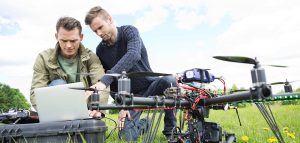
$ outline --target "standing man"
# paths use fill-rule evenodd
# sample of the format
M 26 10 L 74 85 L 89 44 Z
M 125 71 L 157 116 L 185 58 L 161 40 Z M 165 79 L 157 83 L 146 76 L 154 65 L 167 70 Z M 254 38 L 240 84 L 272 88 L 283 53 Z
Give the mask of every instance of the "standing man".
M 55 36 L 57 41 L 55 48 L 51 48 L 44 51 L 40 53 L 36 59 L 33 69 L 34 70 L 33 75 L 31 87 L 31 92 L 30 99 L 33 107 L 36 109 L 36 106 L 34 90 L 36 88 L 56 85 L 70 83 L 79 82 L 83 82 L 87 88 L 88 87 L 96 83 L 103 76 L 104 70 L 97 56 L 90 50 L 84 47 L 81 42 L 83 38 L 82 27 L 79 21 L 71 17 L 62 17 L 57 21 L 56 28 L 56 32 Z M 108 93 L 102 94 L 100 98 L 101 104 L 107 104 L 108 100 Z M 87 75 L 82 73 L 92 73 L 91 75 Z
M 133 26 L 128 25 L 119 27 L 116 27 L 110 14 L 105 10 L 99 6 L 97 6 L 90 9 L 85 18 L 85 24 L 90 26 L 91 30 L 95 32 L 102 40 L 97 47 L 96 53 L 104 67 L 106 73 L 120 73 L 125 70 L 127 73 L 134 72 L 152 71 L 149 63 L 146 49 L 137 29 Z M 172 85 L 176 85 L 175 78 L 170 77 L 158 78 L 152 78 L 147 77 L 143 78 L 135 78 L 131 79 L 131 90 L 134 95 L 143 96 L 145 97 L 155 95 L 161 95 L 165 89 Z M 143 123 L 148 124 L 144 120 L 140 121 L 139 119 L 141 112 L 130 110 L 129 112 L 121 110 L 119 114 L 119 124 L 121 136 L 124 137 L 128 141 L 136 140 L 142 132 Z M 171 135 L 172 131 L 176 126 L 176 120 L 174 110 L 165 110 L 164 126 L 164 130 L 163 132 L 167 137 Z M 98 90 L 102 90 L 110 85 L 111 91 L 118 92 L 117 80 L 110 76 L 106 75 L 105 74 L 95 86 Z M 125 125 L 123 120 L 126 116 L 126 115 L 134 121 L 135 127 L 130 123 L 128 119 L 125 120 Z

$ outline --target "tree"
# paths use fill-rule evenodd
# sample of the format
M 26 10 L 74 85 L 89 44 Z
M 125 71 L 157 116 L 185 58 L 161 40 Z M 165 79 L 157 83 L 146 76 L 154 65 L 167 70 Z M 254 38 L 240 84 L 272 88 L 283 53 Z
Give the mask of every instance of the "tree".
M 296 89 L 295 92 L 300 92 L 300 87 Z
M 231 88 L 232 91 L 234 91 L 238 90 L 238 86 L 237 88 L 236 84 L 233 84 Z
M 0 83 L 0 111 L 6 112 L 10 109 L 12 108 L 19 109 L 28 109 L 30 108 L 30 104 L 27 101 L 24 96 L 19 90 L 20 89 L 9 88 L 11 87 L 5 84 Z

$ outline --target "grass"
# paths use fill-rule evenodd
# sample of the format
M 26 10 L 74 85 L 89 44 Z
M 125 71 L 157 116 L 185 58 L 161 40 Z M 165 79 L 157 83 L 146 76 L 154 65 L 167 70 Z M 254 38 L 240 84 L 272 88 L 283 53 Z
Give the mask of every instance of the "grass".
M 249 142 L 254 142 L 258 143 L 263 142 L 268 142 L 268 139 L 274 137 L 272 132 L 269 128 L 266 122 L 255 105 L 248 107 L 239 109 L 239 112 L 241 120 L 242 126 L 239 126 L 238 120 L 235 111 L 233 110 L 225 112 L 219 111 L 212 111 L 211 115 L 209 120 L 219 123 L 223 128 L 229 132 L 235 133 L 237 138 L 238 138 L 239 142 L 243 142 L 241 141 L 242 136 L 249 136 Z M 295 142 L 299 143 L 300 141 L 299 135 L 300 131 L 300 121 L 299 123 L 300 115 L 300 105 L 288 105 L 284 106 L 276 105 L 272 105 L 271 108 L 278 125 L 282 132 L 282 134 L 286 142 Z M 295 139 L 288 138 L 287 133 L 283 133 L 283 128 L 287 128 L 289 133 L 295 133 Z
M 261 114 L 255 105 L 254 105 L 243 108 L 238 109 L 241 120 L 242 126 L 239 125 L 238 119 L 235 110 L 222 111 L 220 110 L 210 110 L 210 115 L 207 121 L 215 122 L 221 125 L 223 131 L 225 130 L 230 133 L 235 133 L 238 143 L 242 143 L 246 142 L 253 143 L 260 143 L 277 142 L 271 137 L 275 137 Z M 287 143 L 300 143 L 300 121 L 299 123 L 300 115 L 300 105 L 287 105 L 283 106 L 279 105 L 272 105 L 271 108 L 280 130 L 284 138 Z M 163 127 L 163 123 L 161 123 L 157 134 L 154 141 L 155 143 L 166 142 L 166 139 L 162 133 Z M 123 141 L 118 139 L 117 131 L 114 131 L 110 137 L 105 141 L 111 143 L 118 143 Z M 115 127 L 114 123 L 110 120 L 104 119 L 108 128 L 106 135 Z M 106 116 L 115 120 L 117 119 L 117 114 L 110 114 Z M 137 142 L 142 142 L 141 137 Z M 293 140 L 293 134 L 296 137 Z M 283 131 L 285 128 L 285 132 Z M 145 114 L 142 115 L 145 116 Z

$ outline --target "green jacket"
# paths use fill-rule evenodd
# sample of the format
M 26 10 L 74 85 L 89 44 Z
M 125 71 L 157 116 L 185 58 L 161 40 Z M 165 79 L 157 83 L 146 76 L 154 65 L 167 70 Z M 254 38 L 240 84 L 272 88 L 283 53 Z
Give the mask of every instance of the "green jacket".
M 33 75 L 30 94 L 30 99 L 33 106 L 34 108 L 36 104 L 34 92 L 35 87 L 36 88 L 49 86 L 47 85 L 53 80 L 58 79 L 62 79 L 66 81 L 67 77 L 67 75 L 60 66 L 57 59 L 58 59 L 58 55 L 60 48 L 58 42 L 55 47 L 55 48 L 48 49 L 40 53 L 36 59 L 33 69 L 34 70 Z M 104 70 L 101 63 L 100 62 L 99 58 L 90 50 L 86 48 L 81 44 L 80 45 L 79 51 L 80 59 L 80 73 L 94 73 L 91 75 L 83 75 L 85 74 L 80 75 L 80 81 L 83 82 L 86 87 L 89 87 L 87 77 L 90 76 L 91 82 L 93 84 L 94 84 L 103 76 L 104 72 Z M 106 94 L 107 97 L 104 97 L 107 104 L 108 98 L 108 94 Z

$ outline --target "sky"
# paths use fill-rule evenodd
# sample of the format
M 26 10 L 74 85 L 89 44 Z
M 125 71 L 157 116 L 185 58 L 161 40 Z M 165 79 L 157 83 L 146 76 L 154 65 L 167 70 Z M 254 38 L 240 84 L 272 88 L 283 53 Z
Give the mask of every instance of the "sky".
M 84 24 L 84 16 L 89 9 L 95 6 L 100 6 L 107 10 L 112 16 L 116 26 L 127 25 L 133 25 L 137 27 L 147 49 L 150 63 L 153 71 L 173 74 L 194 68 L 212 69 L 209 72 L 218 77 L 224 77 L 227 88 L 235 84 L 239 87 L 249 88 L 252 86 L 250 70 L 254 67 L 251 65 L 221 61 L 211 57 L 216 56 L 241 56 L 253 58 L 257 58 L 260 63 L 264 65 L 276 64 L 290 66 L 286 68 L 279 68 L 264 66 L 268 83 L 288 80 L 291 81 L 300 79 L 300 39 L 300 1 L 296 0 L 225 0 L 128 0 L 124 1 L 114 0 L 53 0 L 49 1 L 31 0 L 0 0 L 0 43 L 1 47 L 0 58 L 0 82 L 7 84 L 13 88 L 18 88 L 29 101 L 29 96 L 34 62 L 38 54 L 43 50 L 54 47 L 56 42 L 55 35 L 55 25 L 60 16 L 71 16 L 82 22 L 84 35 L 83 44 L 88 48 L 94 51 L 101 39 Z M 273 93 L 283 90 L 283 86 L 272 86 Z M 215 81 L 212 87 L 222 87 L 221 82 Z M 300 88 L 300 82 L 293 82 L 293 88 Z

